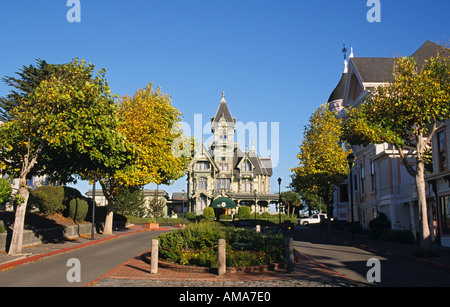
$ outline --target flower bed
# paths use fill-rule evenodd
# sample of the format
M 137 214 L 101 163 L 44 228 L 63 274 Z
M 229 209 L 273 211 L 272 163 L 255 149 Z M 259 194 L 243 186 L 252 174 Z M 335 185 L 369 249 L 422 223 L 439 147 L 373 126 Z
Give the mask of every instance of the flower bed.
M 226 240 L 227 244 L 226 249 L 226 259 L 227 267 L 244 267 L 268 265 L 276 263 L 284 262 L 285 253 L 284 238 L 281 234 L 269 235 L 256 232 L 252 230 L 235 228 L 232 226 L 223 226 L 219 223 L 215 222 L 203 222 L 201 223 L 191 224 L 184 228 L 173 232 L 164 234 L 159 237 L 159 258 L 164 261 L 166 260 L 176 264 L 187 265 L 202 267 L 217 267 L 218 255 L 217 245 L 218 240 L 222 238 Z

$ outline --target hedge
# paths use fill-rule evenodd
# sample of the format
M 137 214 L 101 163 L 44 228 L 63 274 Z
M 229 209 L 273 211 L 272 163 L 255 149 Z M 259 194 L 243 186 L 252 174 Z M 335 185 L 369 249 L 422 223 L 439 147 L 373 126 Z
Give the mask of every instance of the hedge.
M 69 217 L 70 209 L 70 201 L 74 199 L 83 199 L 86 201 L 88 200 L 82 196 L 81 192 L 74 188 L 69 187 L 57 186 L 40 186 L 35 190 L 30 190 L 29 203 L 29 207 L 38 209 L 40 213 L 47 214 L 57 214 L 55 213 L 63 214 Z
M 68 211 L 69 217 L 77 223 L 83 222 L 87 215 L 89 207 L 87 201 L 83 199 L 77 198 L 70 200 L 69 205 Z

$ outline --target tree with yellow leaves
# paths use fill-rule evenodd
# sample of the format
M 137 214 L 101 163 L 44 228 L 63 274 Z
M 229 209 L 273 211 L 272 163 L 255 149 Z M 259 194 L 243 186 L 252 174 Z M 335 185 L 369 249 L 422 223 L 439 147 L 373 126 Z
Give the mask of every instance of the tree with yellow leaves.
M 427 150 L 430 146 L 433 136 L 439 128 L 443 126 L 445 120 L 450 119 L 450 49 L 443 49 L 443 53 L 429 59 L 422 67 L 411 57 L 398 59 L 394 71 L 394 81 L 386 86 L 381 86 L 373 90 L 364 103 L 348 111 L 348 117 L 343 126 L 343 138 L 352 144 L 362 145 L 388 143 L 394 145 L 397 150 L 408 173 L 415 178 L 417 187 L 418 201 L 422 215 L 422 247 L 428 249 L 432 247 L 431 237 L 429 228 L 425 187 L 425 165 L 427 158 Z
M 323 200 L 327 207 L 328 221 L 332 216 L 332 194 L 336 186 L 342 182 L 349 171 L 347 157 L 350 151 L 343 148 L 340 141 L 341 133 L 341 119 L 337 118 L 335 113 L 331 111 L 324 105 L 320 106 L 309 119 L 309 124 L 305 127 L 303 143 L 300 146 L 300 152 L 297 156 L 300 165 L 293 169 L 292 180 L 291 186 L 300 193 L 314 193 Z M 331 231 L 331 223 L 328 223 L 329 231 Z
M 97 175 L 108 204 L 104 231 L 105 235 L 112 233 L 113 210 L 115 198 L 124 186 L 143 186 L 150 183 L 159 184 L 163 183 L 169 184 L 183 176 L 191 156 L 191 145 L 189 141 L 181 143 L 178 149 L 183 150 L 182 146 L 189 147 L 186 155 L 179 155 L 172 150 L 174 142 L 178 139 L 184 137 L 182 131 L 173 128 L 181 121 L 181 113 L 172 104 L 170 96 L 162 92 L 160 88 L 153 88 L 153 84 L 151 83 L 144 88 L 137 91 L 133 97 L 126 95 L 119 100 L 117 116 L 120 123 L 117 129 L 133 146 L 136 152 L 136 160 L 132 163 L 113 173 L 102 173 L 100 169 Z
M 17 195 L 18 205 L 16 209 L 13 233 L 8 253 L 12 255 L 21 253 L 24 222 L 29 195 L 28 182 L 32 175 L 48 174 L 65 182 L 72 180 L 74 174 L 86 174 L 91 170 L 100 168 L 112 172 L 133 161 L 134 154 L 126 140 L 116 131 L 117 121 L 114 116 L 116 109 L 103 69 L 94 76 L 94 66 L 81 60 L 76 59 L 70 63 L 59 65 L 52 71 L 42 77 L 37 83 L 35 78 L 23 95 L 15 95 L 8 108 L 3 108 L 6 113 L 6 122 L 0 126 L 0 158 L 1 172 L 19 180 L 19 189 Z M 28 81 L 24 73 L 23 82 Z

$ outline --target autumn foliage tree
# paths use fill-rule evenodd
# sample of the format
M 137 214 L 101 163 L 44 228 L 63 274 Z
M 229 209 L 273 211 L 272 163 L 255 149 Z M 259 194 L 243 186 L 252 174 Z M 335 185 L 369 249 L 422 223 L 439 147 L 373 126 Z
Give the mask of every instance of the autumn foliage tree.
M 154 89 L 152 83 L 137 91 L 133 97 L 126 95 L 119 100 L 117 115 L 119 122 L 117 130 L 120 134 L 124 135 L 127 141 L 131 143 L 136 153 L 136 158 L 133 162 L 113 172 L 103 172 L 98 169 L 97 176 L 102 188 L 104 195 L 107 200 L 107 217 L 105 222 L 104 233 L 109 235 L 112 231 L 114 200 L 124 186 L 133 186 L 137 187 L 146 185 L 150 183 L 159 184 L 163 183 L 168 184 L 183 176 L 190 158 L 190 143 L 181 143 L 180 146 L 188 146 L 188 155 L 178 155 L 173 152 L 173 143 L 179 138 L 183 138 L 183 132 L 173 128 L 181 119 L 181 113 L 172 104 L 170 96 L 162 92 L 159 87 Z M 179 148 L 182 152 L 184 148 Z
M 305 127 L 304 134 L 304 138 L 300 146 L 300 152 L 297 156 L 299 164 L 296 168 L 292 169 L 293 174 L 291 175 L 292 181 L 291 185 L 302 195 L 303 192 L 311 192 L 322 198 L 327 207 L 327 214 L 329 219 L 332 215 L 332 194 L 336 186 L 342 182 L 349 171 L 347 157 L 350 152 L 341 146 L 341 119 L 337 118 L 335 113 L 329 110 L 327 106 L 323 105 L 315 111 L 309 120 L 309 124 Z M 331 232 L 331 225 L 329 222 L 329 229 Z
M 419 205 L 422 213 L 422 247 L 431 248 L 431 239 L 428 218 L 425 189 L 425 166 L 427 151 L 431 144 L 432 138 L 435 133 L 450 116 L 450 65 L 448 52 L 446 56 L 438 55 L 421 66 L 411 57 L 398 59 L 394 71 L 394 81 L 388 85 L 378 87 L 372 91 L 363 104 L 348 111 L 348 117 L 343 127 L 343 138 L 351 144 L 362 145 L 388 143 L 394 145 L 398 152 L 408 173 L 415 178 L 417 189 Z
M 19 179 L 18 202 L 9 254 L 21 253 L 24 221 L 29 194 L 27 183 L 31 175 L 40 174 L 51 174 L 66 182 L 75 174 L 87 174 L 91 169 L 104 168 L 119 168 L 133 158 L 133 152 L 125 140 L 116 132 L 115 106 L 105 76 L 105 71 L 101 70 L 95 75 L 95 66 L 76 59 L 70 63 L 58 65 L 54 71 L 19 95 L 11 96 L 10 108 L 5 110 L 8 120 L 0 126 L 0 163 L 2 172 Z

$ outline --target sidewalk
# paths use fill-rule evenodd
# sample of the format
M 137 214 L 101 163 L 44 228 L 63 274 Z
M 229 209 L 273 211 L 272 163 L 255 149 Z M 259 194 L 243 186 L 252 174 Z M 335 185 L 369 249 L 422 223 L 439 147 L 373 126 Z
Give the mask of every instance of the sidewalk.
M 150 266 L 141 256 L 149 252 L 149 250 L 142 255 L 138 255 L 101 277 L 85 286 L 102 287 L 138 286 L 163 287 L 174 286 L 183 287 L 187 286 L 200 287 L 228 286 L 277 287 L 289 287 L 306 286 L 310 287 L 337 286 L 368 286 L 353 281 L 311 258 L 306 255 L 301 255 L 301 260 L 294 265 L 294 273 L 290 274 L 283 268 L 271 271 L 252 273 L 228 273 L 222 277 L 209 273 L 180 272 L 165 268 L 159 268 L 158 274 L 150 275 Z M 7 255 L 4 251 L 0 253 L 0 271 L 9 269 L 27 262 L 34 261 L 57 254 L 99 243 L 122 236 L 146 230 L 139 226 L 135 226 L 123 231 L 119 231 L 110 236 L 96 235 L 94 241 L 87 237 L 81 237 L 74 239 L 68 239 L 46 244 L 23 248 L 23 255 L 13 257 Z M 355 240 L 351 240 L 351 234 L 335 233 L 332 238 L 346 244 L 353 245 L 361 248 L 402 257 L 444 270 L 450 271 L 450 249 L 438 247 L 440 257 L 418 258 L 413 255 L 419 246 L 371 240 L 359 237 Z

